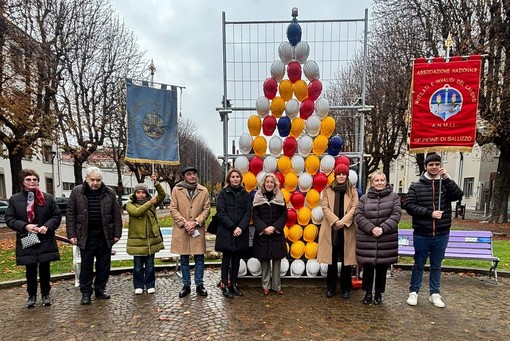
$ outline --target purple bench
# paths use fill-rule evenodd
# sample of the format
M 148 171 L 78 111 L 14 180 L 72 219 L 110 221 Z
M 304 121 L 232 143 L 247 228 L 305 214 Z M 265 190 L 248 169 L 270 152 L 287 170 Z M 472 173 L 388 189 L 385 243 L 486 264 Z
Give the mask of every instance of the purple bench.
M 489 278 L 493 278 L 497 284 L 497 266 L 499 262 L 499 258 L 493 255 L 492 232 L 488 231 L 471 231 L 451 230 L 449 240 L 445 254 L 445 259 L 457 259 L 490 261 Z M 398 251 L 399 257 L 414 257 L 413 234 L 413 229 L 399 229 L 398 234 Z

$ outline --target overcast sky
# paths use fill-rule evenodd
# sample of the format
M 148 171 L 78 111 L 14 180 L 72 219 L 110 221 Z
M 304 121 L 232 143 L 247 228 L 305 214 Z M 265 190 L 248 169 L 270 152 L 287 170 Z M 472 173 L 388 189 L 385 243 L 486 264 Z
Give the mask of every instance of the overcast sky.
M 214 109 L 220 106 L 223 93 L 222 46 L 222 11 L 226 12 L 226 21 L 242 21 L 291 20 L 291 9 L 296 6 L 299 11 L 298 19 L 303 20 L 340 19 L 363 19 L 365 7 L 371 12 L 372 0 L 296 0 L 292 1 L 274 0 L 110 0 L 114 8 L 125 21 L 126 25 L 137 37 L 141 49 L 146 52 L 146 58 L 153 59 L 156 69 L 154 81 L 169 84 L 184 86 L 182 97 L 182 116 L 195 122 L 199 133 L 217 156 L 223 154 L 222 127 L 218 112 Z

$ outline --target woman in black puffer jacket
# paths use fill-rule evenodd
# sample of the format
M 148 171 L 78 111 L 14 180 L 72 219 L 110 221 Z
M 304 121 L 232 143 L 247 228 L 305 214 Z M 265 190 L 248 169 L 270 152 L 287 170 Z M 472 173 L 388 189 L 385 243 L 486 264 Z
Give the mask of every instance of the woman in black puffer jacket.
M 398 226 L 401 216 L 400 199 L 387 183 L 385 173 L 378 171 L 371 176 L 371 186 L 366 194 L 360 200 L 355 214 L 355 218 L 358 227 L 357 234 L 356 252 L 358 263 L 363 264 L 363 276 L 362 287 L 366 292 L 363 302 L 369 305 L 372 301 L 372 291 L 375 271 L 375 288 L 374 305 L 382 304 L 382 295 L 385 291 L 387 269 L 389 265 L 397 262 L 398 254 Z
M 240 262 L 242 252 L 247 250 L 249 246 L 249 223 L 251 218 L 252 208 L 252 198 L 242 185 L 242 172 L 232 167 L 227 174 L 225 182 L 227 184 L 219 194 L 216 202 L 217 214 L 219 221 L 216 237 L 215 250 L 223 253 L 221 269 L 221 276 L 223 295 L 228 298 L 233 298 L 234 295 L 239 296 L 243 295 L 237 285 L 237 281 Z

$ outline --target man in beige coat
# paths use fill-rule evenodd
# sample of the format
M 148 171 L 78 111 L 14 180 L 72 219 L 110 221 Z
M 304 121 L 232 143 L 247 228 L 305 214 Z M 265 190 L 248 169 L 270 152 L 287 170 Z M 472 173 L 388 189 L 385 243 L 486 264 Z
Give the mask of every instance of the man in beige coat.
M 197 295 L 207 296 L 207 291 L 204 287 L 203 281 L 204 267 L 204 255 L 206 250 L 205 239 L 205 222 L 210 213 L 210 202 L 208 189 L 198 183 L 198 170 L 194 167 L 187 167 L 182 170 L 182 176 L 184 180 L 178 183 L 172 191 L 170 207 L 170 213 L 173 219 L 173 227 L 171 249 L 171 253 L 181 254 L 181 267 L 183 283 L 183 288 L 179 293 L 179 297 L 184 297 L 190 294 L 191 290 L 191 281 L 189 259 L 191 254 L 194 256 L 195 264 L 195 282 Z

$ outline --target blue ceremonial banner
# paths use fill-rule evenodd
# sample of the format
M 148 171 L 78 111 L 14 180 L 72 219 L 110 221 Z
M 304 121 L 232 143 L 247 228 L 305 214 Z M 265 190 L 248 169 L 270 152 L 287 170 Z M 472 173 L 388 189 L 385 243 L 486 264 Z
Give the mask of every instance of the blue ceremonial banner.
M 127 154 L 125 158 L 127 161 L 147 163 L 152 162 L 173 165 L 179 165 L 179 152 L 178 133 L 177 110 L 177 91 L 173 86 L 171 90 L 166 90 L 166 85 L 163 89 L 159 89 L 131 84 L 128 80 L 127 85 L 127 97 L 128 133 Z

